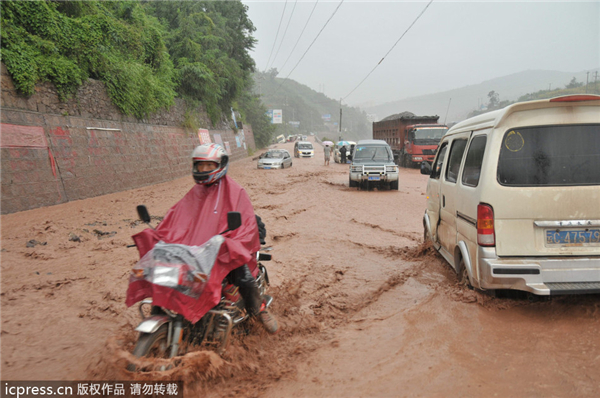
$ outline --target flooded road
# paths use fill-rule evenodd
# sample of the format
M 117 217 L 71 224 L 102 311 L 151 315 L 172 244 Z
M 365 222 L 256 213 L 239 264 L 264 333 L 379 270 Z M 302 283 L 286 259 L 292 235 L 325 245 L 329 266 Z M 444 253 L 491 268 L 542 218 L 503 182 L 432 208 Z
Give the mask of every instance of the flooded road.
M 360 191 L 348 187 L 348 166 L 334 163 L 324 167 L 321 147 L 317 146 L 315 158 L 293 160 L 292 168 L 281 170 L 259 170 L 251 157 L 231 164 L 229 174 L 248 191 L 258 215 L 266 222 L 273 261 L 266 263 L 270 275 L 273 310 L 283 328 L 279 335 L 269 336 L 256 326 L 248 336 L 236 336 L 223 358 L 202 350 L 187 356 L 182 366 L 161 374 L 133 375 L 124 369 L 136 337 L 133 329 L 140 319 L 135 307 L 127 309 L 124 303 L 129 271 L 137 259 L 137 251 L 125 247 L 144 226 L 136 220 L 135 205 L 146 204 L 152 215 L 161 216 L 193 186 L 192 176 L 167 183 L 31 211 L 2 216 L 2 380 L 78 380 L 91 379 L 110 380 L 184 378 L 188 396 L 340 397 L 389 396 L 528 396 L 591 397 L 600 395 L 600 295 L 561 297 L 532 303 L 524 299 L 496 298 L 460 287 L 452 269 L 421 240 L 427 178 L 416 169 L 401 169 L 399 191 Z M 292 152 L 293 143 L 277 145 Z

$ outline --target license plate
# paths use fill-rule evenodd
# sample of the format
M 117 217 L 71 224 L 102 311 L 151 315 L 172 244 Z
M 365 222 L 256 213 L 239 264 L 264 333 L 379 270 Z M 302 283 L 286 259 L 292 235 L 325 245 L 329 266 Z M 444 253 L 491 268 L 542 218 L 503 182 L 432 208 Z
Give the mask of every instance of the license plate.
M 596 244 L 600 244 L 600 229 L 579 229 L 577 230 L 546 230 L 546 243 L 550 245 L 568 245 L 572 246 Z
M 378 176 L 369 176 L 368 179 L 370 181 L 379 181 L 380 179 L 380 177 Z
M 262 168 L 266 169 L 270 169 L 272 168 L 268 166 L 266 166 Z

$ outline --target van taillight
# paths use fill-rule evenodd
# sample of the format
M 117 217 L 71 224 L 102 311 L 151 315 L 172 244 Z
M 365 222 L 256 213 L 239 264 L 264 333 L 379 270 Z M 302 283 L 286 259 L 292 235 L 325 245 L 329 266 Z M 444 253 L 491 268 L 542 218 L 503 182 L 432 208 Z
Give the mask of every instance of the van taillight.
M 486 204 L 479 204 L 477 208 L 477 237 L 478 245 L 483 246 L 490 247 L 495 246 L 494 217 L 493 210 L 491 206 Z

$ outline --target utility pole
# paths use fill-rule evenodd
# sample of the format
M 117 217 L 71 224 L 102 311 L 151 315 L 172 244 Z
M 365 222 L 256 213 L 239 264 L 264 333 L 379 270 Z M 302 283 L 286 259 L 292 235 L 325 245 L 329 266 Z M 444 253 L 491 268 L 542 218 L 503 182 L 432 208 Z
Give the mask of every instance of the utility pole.
M 587 75 L 586 80 L 586 88 L 585 93 L 588 93 L 588 89 L 589 77 L 589 71 L 585 74 Z
M 340 98 L 340 113 L 339 130 L 339 139 L 341 142 L 342 135 L 341 137 L 342 125 L 342 106 L 341 101 L 342 103 L 342 98 Z
M 449 102 L 447 109 L 446 115 L 444 121 L 443 125 L 444 124 L 445 126 L 447 118 L 449 109 L 450 107 L 451 102 L 451 98 L 450 97 Z

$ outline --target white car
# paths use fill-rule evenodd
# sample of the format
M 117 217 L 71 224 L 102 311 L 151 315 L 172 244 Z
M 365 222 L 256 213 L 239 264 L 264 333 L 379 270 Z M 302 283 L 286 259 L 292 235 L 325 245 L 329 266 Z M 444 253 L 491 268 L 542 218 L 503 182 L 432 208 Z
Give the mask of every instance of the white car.
M 352 153 L 351 155 L 352 149 L 356 146 L 356 142 L 350 141 L 345 141 L 345 144 L 341 145 L 339 143 L 335 145 L 334 150 L 333 156 L 334 158 L 334 162 L 339 163 L 341 163 L 341 155 L 340 150 L 344 145 L 346 148 L 346 156 L 347 162 L 351 161 L 352 159 Z
M 301 157 L 313 157 L 314 155 L 314 148 L 311 142 L 303 141 L 296 141 L 295 145 L 294 146 L 294 156 L 298 158 Z
M 259 157 L 257 167 L 259 169 L 281 169 L 293 166 L 292 165 L 292 158 L 288 151 L 284 149 L 271 149 L 264 153 Z

